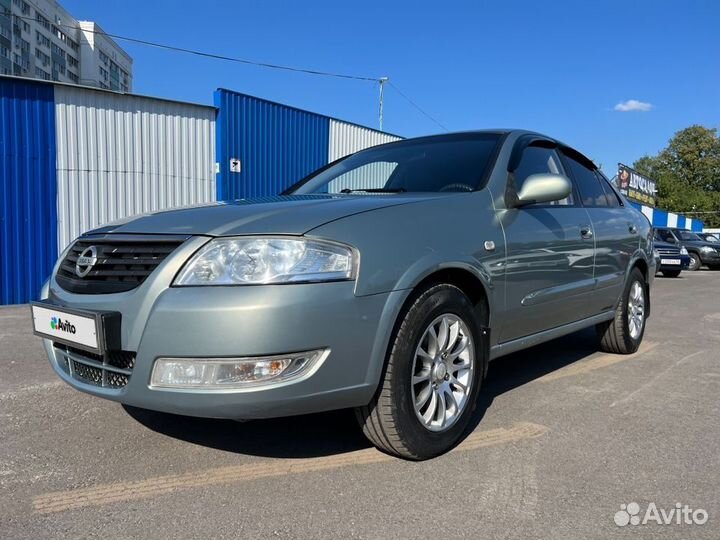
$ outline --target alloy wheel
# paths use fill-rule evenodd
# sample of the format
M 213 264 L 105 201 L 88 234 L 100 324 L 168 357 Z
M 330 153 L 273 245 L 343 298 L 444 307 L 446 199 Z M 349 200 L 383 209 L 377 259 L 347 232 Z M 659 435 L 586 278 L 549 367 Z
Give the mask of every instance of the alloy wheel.
M 631 287 L 628 299 L 628 308 L 627 312 L 628 322 L 628 327 L 630 335 L 634 340 L 638 339 L 642 332 L 645 316 L 645 295 L 643 286 L 639 281 L 634 281 Z
M 433 320 L 425 330 L 415 351 L 411 383 L 413 404 L 417 417 L 425 428 L 431 431 L 444 431 L 454 424 L 465 409 L 470 395 L 475 365 L 475 351 L 471 333 L 465 322 L 455 314 L 445 313 Z

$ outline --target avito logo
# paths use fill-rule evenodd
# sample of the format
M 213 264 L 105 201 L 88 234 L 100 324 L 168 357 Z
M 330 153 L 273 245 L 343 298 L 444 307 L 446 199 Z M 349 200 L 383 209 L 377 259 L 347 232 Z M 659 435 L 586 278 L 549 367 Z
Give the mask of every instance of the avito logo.
M 50 321 L 50 325 L 53 330 L 60 330 L 71 334 L 75 334 L 76 330 L 75 326 L 68 321 L 64 321 L 59 317 L 52 317 Z

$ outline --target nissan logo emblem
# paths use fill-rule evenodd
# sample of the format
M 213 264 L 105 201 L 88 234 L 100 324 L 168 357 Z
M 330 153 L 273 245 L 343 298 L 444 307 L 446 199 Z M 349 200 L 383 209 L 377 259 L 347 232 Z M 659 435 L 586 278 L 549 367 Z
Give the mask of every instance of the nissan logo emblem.
M 90 246 L 81 252 L 75 264 L 75 273 L 81 278 L 85 277 L 92 269 L 97 262 L 97 250 L 95 246 Z

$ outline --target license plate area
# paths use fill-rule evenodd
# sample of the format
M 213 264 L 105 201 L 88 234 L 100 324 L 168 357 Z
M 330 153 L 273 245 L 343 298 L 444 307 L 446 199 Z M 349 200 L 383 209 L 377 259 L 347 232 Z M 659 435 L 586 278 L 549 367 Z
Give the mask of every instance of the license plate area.
M 661 264 L 668 265 L 681 265 L 681 260 L 679 259 L 669 259 L 661 258 Z
M 31 308 L 34 334 L 49 340 L 71 346 L 94 354 L 103 355 L 109 351 L 120 350 L 120 334 L 121 314 L 117 312 L 84 310 L 55 305 L 48 302 L 31 302 Z

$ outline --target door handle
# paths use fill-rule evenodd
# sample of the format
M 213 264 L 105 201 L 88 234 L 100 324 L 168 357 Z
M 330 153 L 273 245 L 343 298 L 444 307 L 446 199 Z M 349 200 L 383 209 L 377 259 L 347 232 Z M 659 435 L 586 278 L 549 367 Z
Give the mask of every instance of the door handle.
M 636 234 L 638 231 L 637 226 L 633 224 L 629 224 L 629 225 L 628 229 L 631 234 Z
M 593 232 L 590 226 L 584 225 L 586 226 L 581 226 L 580 231 L 581 237 L 584 239 L 592 239 L 593 237 Z

